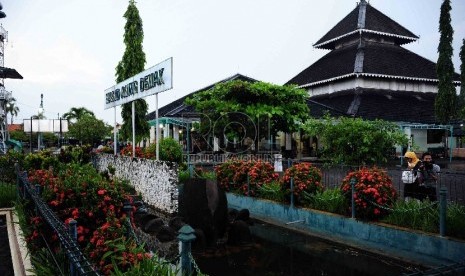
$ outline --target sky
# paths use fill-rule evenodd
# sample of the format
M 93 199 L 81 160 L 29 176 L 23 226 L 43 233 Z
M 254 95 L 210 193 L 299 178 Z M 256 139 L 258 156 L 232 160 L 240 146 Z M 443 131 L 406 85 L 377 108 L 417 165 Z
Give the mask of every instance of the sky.
M 356 0 L 233 0 L 200 0 L 196 1 L 180 0 L 137 0 L 137 5 L 143 22 L 144 32 L 143 48 L 146 55 L 146 69 L 168 58 L 173 57 L 173 88 L 158 95 L 159 108 L 187 94 L 239 73 L 258 80 L 278 84 L 283 84 L 326 54 L 327 50 L 315 49 L 311 46 L 344 17 L 356 7 Z M 104 110 L 104 90 L 115 84 L 115 67 L 122 58 L 125 47 L 123 41 L 125 19 L 123 15 L 127 8 L 128 0 L 0 0 L 7 17 L 0 22 L 9 35 L 5 45 L 4 67 L 16 69 L 25 79 L 5 79 L 5 87 L 16 99 L 20 111 L 13 123 L 19 123 L 37 113 L 40 103 L 40 93 L 44 95 L 45 116 L 49 119 L 57 118 L 74 107 L 84 107 L 94 112 L 97 118 L 114 125 L 114 108 Z M 438 29 L 441 0 L 370 0 L 370 4 L 420 37 L 419 41 L 408 44 L 406 48 L 432 61 L 437 62 Z M 452 0 L 452 26 L 454 30 L 454 52 L 453 61 L 456 72 L 460 72 L 459 50 L 465 37 L 465 0 Z M 149 112 L 155 111 L 155 96 L 145 97 L 149 105 Z M 116 108 L 116 121 L 121 122 L 121 107 Z

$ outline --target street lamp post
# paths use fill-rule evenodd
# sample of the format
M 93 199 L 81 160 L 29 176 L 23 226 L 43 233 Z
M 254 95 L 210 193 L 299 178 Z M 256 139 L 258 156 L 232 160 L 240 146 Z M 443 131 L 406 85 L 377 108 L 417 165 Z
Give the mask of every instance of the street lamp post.
M 43 102 L 43 94 L 41 94 L 41 101 L 40 106 L 38 110 L 38 151 L 42 150 L 41 149 L 42 139 L 40 131 L 40 121 L 42 117 L 43 111 L 44 113 Z

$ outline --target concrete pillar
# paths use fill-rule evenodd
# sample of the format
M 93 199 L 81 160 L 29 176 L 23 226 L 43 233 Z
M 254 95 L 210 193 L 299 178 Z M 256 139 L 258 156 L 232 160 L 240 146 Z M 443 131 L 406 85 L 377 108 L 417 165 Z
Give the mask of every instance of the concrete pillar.
M 173 139 L 177 141 L 179 141 L 179 126 L 175 125 L 173 125 Z
M 170 137 L 170 124 L 165 124 L 164 127 L 163 133 L 163 137 L 166 138 Z
M 150 143 L 155 143 L 156 136 L 155 129 L 156 131 L 155 126 L 151 126 L 150 129 L 150 136 L 149 143 L 152 144 Z

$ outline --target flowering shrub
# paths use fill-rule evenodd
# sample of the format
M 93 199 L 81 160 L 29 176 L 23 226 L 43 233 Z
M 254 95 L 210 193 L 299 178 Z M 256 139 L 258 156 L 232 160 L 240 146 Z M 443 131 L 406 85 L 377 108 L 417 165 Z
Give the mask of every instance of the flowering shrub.
M 39 184 L 42 189 L 42 198 L 47 202 L 49 206 L 66 225 L 72 220 L 77 220 L 77 238 L 80 245 L 95 263 L 100 270 L 107 274 L 112 270 L 112 259 L 104 259 L 108 250 L 115 250 L 106 244 L 115 239 L 124 236 L 125 230 L 121 222 L 127 218 L 122 210 L 123 202 L 133 200 L 129 195 L 134 192 L 123 182 L 107 181 L 89 165 L 81 165 L 74 163 L 64 166 L 60 172 L 55 174 L 50 170 L 41 170 L 31 171 L 29 175 L 29 181 L 34 184 Z M 34 242 L 38 240 L 38 232 L 46 233 L 51 231 L 40 227 L 39 221 L 36 219 L 30 223 L 35 227 L 27 240 Z M 54 234 L 50 237 L 53 244 Z M 123 270 L 129 266 L 122 265 Z M 122 256 L 114 255 L 116 259 Z M 133 246 L 127 249 L 132 250 Z
M 128 144 L 128 145 L 120 150 L 120 154 L 124 156 L 128 156 L 130 157 L 134 156 L 132 154 L 133 148 L 131 144 Z M 135 157 L 140 158 L 146 158 L 146 155 L 143 149 L 143 148 L 135 146 Z
M 234 159 L 219 165 L 215 169 L 218 184 L 226 191 L 233 190 L 239 190 L 246 195 L 255 196 L 259 187 L 266 183 L 270 183 L 278 179 L 278 174 L 274 172 L 274 168 L 270 163 L 259 160 L 257 161 L 248 161 L 238 160 Z
M 322 191 L 323 187 L 321 182 L 322 176 L 321 170 L 311 165 L 311 163 L 299 163 L 294 165 L 285 171 L 282 181 L 283 189 L 287 190 L 290 194 L 290 186 L 291 178 L 293 178 L 293 191 L 296 201 L 297 202 L 301 202 L 304 191 L 308 194 L 313 194 L 318 191 Z
M 379 219 L 388 213 L 383 207 L 387 207 L 392 208 L 398 196 L 396 191 L 392 184 L 392 180 L 388 175 L 386 171 L 374 167 L 372 168 L 363 168 L 357 171 L 351 172 L 344 178 L 341 188 L 344 193 L 347 200 L 351 203 L 351 188 L 350 179 L 355 178 L 356 180 L 354 198 L 355 198 L 356 216 L 365 219 Z
M 241 187 L 242 190 L 245 195 L 256 196 L 257 190 L 261 185 L 270 183 L 277 180 L 280 176 L 274 172 L 274 167 L 268 162 L 264 162 L 259 160 L 257 161 L 253 161 L 249 164 L 251 165 L 248 172 L 249 178 L 249 188 L 247 186 L 247 183 Z M 249 194 L 247 194 L 248 190 L 249 189 Z
M 164 138 L 159 142 L 160 148 L 159 155 L 159 159 L 163 161 L 167 161 L 177 163 L 182 163 L 182 148 L 179 142 L 172 138 Z M 156 155 L 156 144 L 152 144 L 146 148 L 145 155 L 146 153 L 146 158 L 154 159 Z
M 217 178 L 217 182 L 225 191 L 236 190 L 243 185 L 247 183 L 247 175 L 249 168 L 248 163 L 241 160 L 232 159 L 215 167 L 215 171 Z
M 129 239 L 125 237 L 126 230 L 124 226 L 124 221 L 126 217 L 117 218 L 110 214 L 105 223 L 93 232 L 91 239 L 86 248 L 86 252 L 89 252 L 89 256 L 90 260 L 97 264 L 100 269 L 105 275 L 109 275 L 114 269 L 114 265 L 117 264 L 119 270 L 125 271 L 139 262 L 152 256 L 151 254 L 145 252 L 142 247 L 138 247 L 136 242 L 132 239 Z M 116 263 L 112 262 L 112 258 L 119 261 Z

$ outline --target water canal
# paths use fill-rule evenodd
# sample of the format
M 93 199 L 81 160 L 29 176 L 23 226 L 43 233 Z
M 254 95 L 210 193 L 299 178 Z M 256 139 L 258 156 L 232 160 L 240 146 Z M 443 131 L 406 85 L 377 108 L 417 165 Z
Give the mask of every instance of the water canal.
M 355 275 L 359 276 L 370 275 L 400 275 L 425 269 L 422 267 L 397 259 L 379 255 L 313 236 L 261 222 L 255 221 L 254 225 L 250 227 L 254 243 L 246 245 L 233 247 L 227 246 L 221 250 L 207 252 L 200 254 L 194 254 L 195 259 L 201 271 L 211 276 L 262 275 L 284 275 L 288 276 L 313 275 L 323 275 L 327 276 L 336 275 Z

